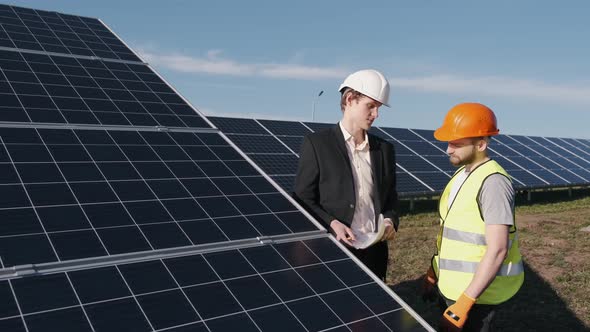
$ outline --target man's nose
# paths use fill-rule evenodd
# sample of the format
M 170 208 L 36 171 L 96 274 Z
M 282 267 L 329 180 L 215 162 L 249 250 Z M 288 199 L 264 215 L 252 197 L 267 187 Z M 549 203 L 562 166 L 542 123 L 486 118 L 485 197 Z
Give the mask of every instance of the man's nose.
M 374 109 L 371 113 L 371 115 L 375 118 L 373 119 L 377 119 L 379 116 L 379 111 L 377 107 L 376 109 Z

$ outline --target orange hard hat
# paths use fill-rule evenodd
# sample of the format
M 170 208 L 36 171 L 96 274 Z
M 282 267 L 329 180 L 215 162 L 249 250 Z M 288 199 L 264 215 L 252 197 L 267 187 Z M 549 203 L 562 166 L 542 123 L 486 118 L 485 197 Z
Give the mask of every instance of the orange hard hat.
M 461 103 L 450 109 L 445 118 L 442 126 L 434 131 L 434 137 L 440 141 L 451 141 L 464 138 L 479 137 L 483 137 L 497 135 L 499 132 L 495 115 L 491 109 L 484 105 L 479 103 Z

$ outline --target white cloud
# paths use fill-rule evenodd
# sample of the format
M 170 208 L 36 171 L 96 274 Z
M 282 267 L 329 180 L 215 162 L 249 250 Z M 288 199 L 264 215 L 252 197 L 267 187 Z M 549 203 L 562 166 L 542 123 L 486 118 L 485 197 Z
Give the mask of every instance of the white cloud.
M 260 68 L 259 74 L 262 76 L 277 78 L 283 78 L 306 79 L 310 80 L 328 78 L 343 78 L 350 73 L 346 70 L 337 68 L 325 68 L 291 64 L 267 64 Z
M 398 77 L 390 78 L 391 85 L 395 87 L 430 92 L 436 92 L 456 94 L 464 94 L 483 95 L 499 97 L 507 97 L 525 100 L 539 100 L 561 102 L 571 104 L 590 104 L 590 86 L 579 85 L 573 86 L 553 84 L 532 80 L 520 79 L 501 77 L 488 77 L 470 78 L 448 75 L 431 75 L 433 76 L 413 77 L 408 77 L 404 78 Z
M 200 112 L 207 116 L 217 116 L 221 117 L 242 118 L 259 119 L 272 120 L 295 121 L 309 121 L 309 119 L 302 116 L 301 117 L 283 114 L 279 115 L 275 115 L 266 113 L 238 112 L 228 112 L 216 110 L 208 108 L 197 108 Z
M 466 94 L 474 96 L 488 96 L 518 99 L 522 101 L 548 101 L 571 104 L 590 105 L 590 85 L 584 84 L 559 84 L 527 79 L 496 76 L 485 76 L 469 78 L 458 75 L 432 74 L 423 76 L 389 77 L 390 83 L 394 87 L 418 91 L 454 94 Z M 307 80 L 332 79 L 341 80 L 351 72 L 350 68 L 338 67 L 327 67 L 311 66 L 298 63 L 304 59 L 304 53 L 298 52 L 287 63 L 244 63 L 225 57 L 221 50 L 215 49 L 207 51 L 205 56 L 190 56 L 177 53 L 167 53 L 158 51 L 156 47 L 150 46 L 138 49 L 140 53 L 146 61 L 156 66 L 184 73 L 201 73 L 217 75 Z M 425 71 L 441 71 L 433 68 Z
M 217 74 L 235 76 L 252 76 L 267 77 L 285 79 L 298 79 L 307 80 L 337 78 L 340 79 L 344 77 L 348 74 L 348 70 L 341 68 L 327 68 L 289 63 L 240 63 L 236 61 L 222 57 L 222 52 L 219 50 L 210 50 L 205 57 L 196 57 L 173 53 L 171 54 L 164 54 L 151 51 L 144 49 L 139 52 L 147 62 L 154 65 L 163 67 L 180 72 L 189 73 L 196 73 Z
M 207 57 L 203 58 L 199 58 L 176 54 L 159 54 L 147 52 L 140 52 L 147 62 L 157 66 L 161 66 L 176 71 L 188 73 L 196 73 L 219 74 L 242 76 L 249 76 L 254 74 L 255 68 L 251 65 L 238 63 L 234 61 L 221 59 L 217 58 L 217 51 L 210 51 Z

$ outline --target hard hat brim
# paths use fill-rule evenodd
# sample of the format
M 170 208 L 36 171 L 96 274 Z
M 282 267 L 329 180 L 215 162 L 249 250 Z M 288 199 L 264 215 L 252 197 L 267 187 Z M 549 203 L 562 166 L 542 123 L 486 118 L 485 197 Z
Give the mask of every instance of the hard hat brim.
M 499 134 L 499 129 L 495 131 L 489 132 L 480 132 L 476 134 L 468 135 L 462 135 L 449 129 L 445 127 L 441 127 L 434 131 L 434 137 L 439 141 L 447 142 L 461 139 L 465 138 L 486 137 L 494 136 Z

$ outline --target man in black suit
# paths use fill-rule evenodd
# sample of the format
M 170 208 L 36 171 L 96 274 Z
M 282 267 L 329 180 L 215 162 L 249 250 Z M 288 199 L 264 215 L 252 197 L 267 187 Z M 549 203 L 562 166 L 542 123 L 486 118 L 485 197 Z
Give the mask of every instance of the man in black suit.
M 341 241 L 370 269 L 383 281 L 386 275 L 388 256 L 387 240 L 393 238 L 399 223 L 396 211 L 397 203 L 395 168 L 395 155 L 393 145 L 367 132 L 378 115 L 380 105 L 387 106 L 389 95 L 389 83 L 381 73 L 375 70 L 361 70 L 348 76 L 340 86 L 342 118 L 340 122 L 332 128 L 307 135 L 302 145 L 295 184 L 295 198 L 319 221 Z M 364 249 L 354 249 L 356 238 L 379 230 L 379 222 L 383 222 L 385 226 L 383 240 Z M 378 218 L 381 213 L 384 219 Z

